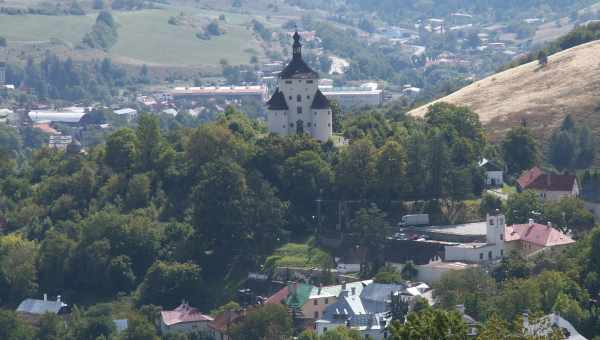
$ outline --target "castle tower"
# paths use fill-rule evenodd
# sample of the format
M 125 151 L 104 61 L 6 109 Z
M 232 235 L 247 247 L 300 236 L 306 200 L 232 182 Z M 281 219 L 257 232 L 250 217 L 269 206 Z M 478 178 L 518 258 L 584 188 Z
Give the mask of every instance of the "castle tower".
M 320 141 L 325 142 L 332 136 L 332 113 L 328 99 L 324 96 L 318 88 L 319 74 L 314 71 L 303 61 L 301 51 L 302 46 L 300 42 L 301 38 L 297 30 L 293 37 L 294 41 L 292 48 L 292 59 L 279 75 L 277 88 L 267 104 L 268 112 L 267 116 L 269 132 L 284 135 L 301 134 L 305 133 Z
M 494 214 L 486 216 L 486 240 L 488 244 L 494 244 L 503 248 L 504 242 L 504 236 L 506 227 L 505 220 L 505 216 L 499 213 Z

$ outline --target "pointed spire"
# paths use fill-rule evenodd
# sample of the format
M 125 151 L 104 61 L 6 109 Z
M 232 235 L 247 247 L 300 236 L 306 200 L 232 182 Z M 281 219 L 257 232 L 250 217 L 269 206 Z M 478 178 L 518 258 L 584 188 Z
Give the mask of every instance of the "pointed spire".
M 300 42 L 301 38 L 298 32 L 297 26 L 295 29 L 295 32 L 293 36 L 294 41 L 293 46 L 293 58 L 301 58 L 301 48 L 302 46 Z

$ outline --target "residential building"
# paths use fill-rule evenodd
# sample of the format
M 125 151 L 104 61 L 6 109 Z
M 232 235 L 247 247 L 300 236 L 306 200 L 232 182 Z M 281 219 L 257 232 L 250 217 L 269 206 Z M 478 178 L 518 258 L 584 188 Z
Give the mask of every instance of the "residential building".
M 49 136 L 48 147 L 52 149 L 55 149 L 66 150 L 69 145 L 73 142 L 73 140 L 72 136 L 68 135 L 53 134 Z
M 517 189 L 520 191 L 531 190 L 537 193 L 542 200 L 546 200 L 555 201 L 565 197 L 578 197 L 580 189 L 575 175 L 560 175 L 544 171 L 538 167 L 534 167 L 521 175 L 517 181 Z
M 117 110 L 116 110 L 113 112 L 119 116 L 124 117 L 129 121 L 133 120 L 136 116 L 138 112 L 135 109 L 131 108 L 125 108 Z
M 325 310 L 322 317 L 316 321 L 316 331 L 319 336 L 330 330 L 340 327 L 346 327 L 360 332 L 363 337 L 369 336 L 376 340 L 380 340 L 384 339 L 384 331 L 391 320 L 389 314 L 392 295 L 398 296 L 410 305 L 414 300 L 414 298 L 429 290 L 429 286 L 421 283 L 417 283 L 413 285 L 403 284 L 391 284 L 369 283 L 363 287 L 360 293 L 353 292 L 351 289 L 342 290 L 335 303 L 328 306 Z
M 174 332 L 182 332 L 187 333 L 198 332 L 209 333 L 209 323 L 215 320 L 211 317 L 203 314 L 196 308 L 192 307 L 184 300 L 180 305 L 173 310 L 170 311 L 166 310 L 161 312 L 161 332 L 164 334 Z
M 35 299 L 29 298 L 22 301 L 19 305 L 16 310 L 17 313 L 40 316 L 49 313 L 58 315 L 61 314 L 65 314 L 69 312 L 68 305 L 63 302 L 60 295 L 56 296 L 56 300 L 48 300 L 47 294 L 43 294 L 43 299 Z
M 304 134 L 305 133 L 322 142 L 329 140 L 332 135 L 332 114 L 329 101 L 318 87 L 319 75 L 306 64 L 302 58 L 300 36 L 297 31 L 294 35 L 293 52 L 292 61 L 279 73 L 278 86 L 272 96 L 267 102 L 267 117 L 269 132 L 282 135 Z
M 504 256 L 504 240 L 506 227 L 504 215 L 488 215 L 486 219 L 486 242 L 461 243 L 453 245 L 449 245 L 445 246 L 445 261 L 461 261 L 473 263 L 478 263 L 491 261 L 499 259 Z
M 470 338 L 476 338 L 476 337 L 478 333 L 480 325 L 481 326 L 479 322 L 478 322 L 472 317 L 465 312 L 465 306 L 463 305 L 458 305 L 457 304 L 456 309 L 460 314 L 464 323 L 467 325 L 467 336 Z
M 530 320 L 527 313 L 523 314 L 523 328 L 529 335 L 539 337 L 547 337 L 556 329 L 560 330 L 564 337 L 561 339 L 570 340 L 587 340 L 587 338 L 580 334 L 570 322 L 561 317 L 558 313 L 554 312 L 534 321 Z
M 209 331 L 208 332 L 212 339 L 217 340 L 231 340 L 230 333 L 231 328 L 237 323 L 244 319 L 246 314 L 246 310 L 240 310 L 238 311 L 225 311 L 215 316 L 214 320 L 208 323 L 208 327 Z
M 128 319 L 114 319 L 113 322 L 115 326 L 116 332 L 118 334 L 120 334 L 128 329 Z
M 485 173 L 485 183 L 487 187 L 500 187 L 504 184 L 503 177 L 504 169 L 498 163 L 484 158 L 479 163 L 479 167 L 482 168 Z
M 507 253 L 514 251 L 525 257 L 545 251 L 559 251 L 565 247 L 576 242 L 567 235 L 552 227 L 551 221 L 546 225 L 536 223 L 531 218 L 527 224 L 519 224 L 507 226 L 505 236 L 505 248 Z

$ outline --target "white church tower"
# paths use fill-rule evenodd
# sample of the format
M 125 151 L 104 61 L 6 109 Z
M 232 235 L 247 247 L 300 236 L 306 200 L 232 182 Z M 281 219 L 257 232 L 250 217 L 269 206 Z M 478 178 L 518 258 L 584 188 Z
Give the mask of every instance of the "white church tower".
M 318 88 L 319 78 L 318 73 L 312 70 L 302 59 L 301 50 L 300 35 L 295 31 L 294 38 L 292 59 L 279 75 L 278 86 L 275 92 L 267 103 L 268 115 L 268 126 L 270 132 L 284 135 L 301 134 L 305 133 L 320 141 L 325 142 L 332 136 L 332 114 L 329 101 Z
M 503 214 L 498 213 L 486 216 L 487 223 L 486 228 L 486 240 L 488 245 L 494 245 L 494 256 L 501 257 L 504 255 L 504 239 L 506 227 L 505 218 Z

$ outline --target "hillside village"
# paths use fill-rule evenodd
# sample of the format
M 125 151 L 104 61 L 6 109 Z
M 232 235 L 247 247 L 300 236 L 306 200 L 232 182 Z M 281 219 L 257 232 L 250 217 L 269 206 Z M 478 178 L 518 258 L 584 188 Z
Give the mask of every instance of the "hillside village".
M 220 4 L 128 0 L 23 4 L 9 0 L 0 4 L 0 20 L 22 18 L 93 20 L 77 47 L 55 41 L 24 43 L 9 31 L 0 43 L 0 117 L 0 340 L 115 340 L 218 340 L 595 339 L 600 336 L 600 226 L 600 173 L 597 169 L 598 128 L 595 117 L 596 57 L 600 35 L 594 4 L 578 1 L 545 12 L 518 7 L 498 11 L 496 20 L 467 4 L 459 11 L 444 3 L 436 11 L 411 17 L 407 13 L 420 10 L 408 4 L 402 13 L 371 2 L 347 1 L 344 6 L 295 1 Z M 242 29 L 248 45 L 260 42 L 261 52 L 244 50 L 208 65 L 169 65 L 160 61 L 131 65 L 132 57 L 120 47 L 131 18 L 150 12 L 170 29 L 186 31 L 206 49 Z M 248 64 L 232 61 L 250 56 Z

